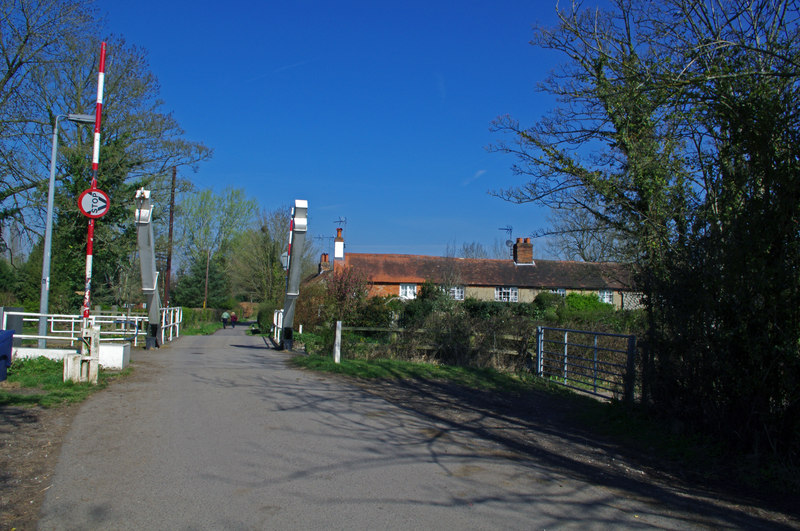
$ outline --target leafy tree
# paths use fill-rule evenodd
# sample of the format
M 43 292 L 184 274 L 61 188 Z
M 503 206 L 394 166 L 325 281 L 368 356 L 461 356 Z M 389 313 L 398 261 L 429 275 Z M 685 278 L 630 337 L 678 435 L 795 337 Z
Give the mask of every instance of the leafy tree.
M 648 47 L 648 36 L 633 31 L 638 13 L 627 2 L 619 1 L 614 12 L 582 12 L 575 4 L 570 11 L 558 11 L 560 24 L 555 28 L 538 28 L 532 44 L 564 53 L 571 60 L 540 85 L 540 90 L 551 94 L 564 104 L 532 127 L 524 128 L 513 118 L 506 116 L 495 121 L 494 129 L 507 135 L 508 140 L 493 146 L 494 150 L 515 155 L 519 162 L 513 168 L 515 172 L 531 179 L 524 185 L 494 192 L 498 197 L 517 203 L 539 203 L 557 210 L 583 210 L 601 226 L 613 229 L 639 244 L 629 258 L 656 264 L 682 223 L 678 223 L 685 209 L 685 199 L 689 193 L 676 143 L 671 141 L 678 124 L 661 105 L 670 92 L 654 81 L 662 59 Z
M 0 208 L 0 226 L 14 222 L 26 228 L 23 234 L 31 247 L 43 233 L 52 133 L 55 116 L 70 112 L 93 113 L 96 97 L 97 63 L 100 40 L 93 31 L 102 27 L 90 2 L 71 0 L 20 0 L 2 3 L 0 14 L 3 63 L 8 67 L 0 84 Z M 110 195 L 111 211 L 96 223 L 92 294 L 93 303 L 126 303 L 136 281 L 129 270 L 136 249 L 133 228 L 133 191 L 141 185 L 157 188 L 167 167 L 195 164 L 209 157 L 211 151 L 200 143 L 188 142 L 172 116 L 162 110 L 158 83 L 148 68 L 145 52 L 125 43 L 123 38 L 108 39 L 101 141 L 99 187 Z M 62 123 L 56 171 L 56 198 L 51 295 L 53 311 L 72 311 L 80 302 L 84 281 L 87 220 L 80 215 L 75 204 L 77 195 L 88 187 L 92 144 L 92 128 Z M 30 269 L 41 268 L 41 252 L 31 265 Z
M 637 265 L 639 286 L 646 295 L 648 338 L 643 389 L 645 401 L 652 401 L 661 410 L 761 455 L 764 449 L 794 459 L 800 454 L 800 349 L 800 198 L 798 92 L 800 18 L 796 2 L 764 2 L 665 0 L 618 1 L 609 10 L 587 11 L 574 4 L 568 11 L 559 11 L 559 26 L 538 29 L 532 44 L 564 53 L 568 62 L 540 87 L 558 98 L 560 107 L 533 126 L 525 129 L 510 117 L 499 118 L 494 127 L 508 135 L 495 149 L 517 156 L 515 171 L 530 181 L 495 193 L 508 201 L 540 203 L 556 210 L 580 210 L 586 230 L 610 231 L 622 245 L 617 250 Z
M 231 245 L 232 252 L 227 265 L 234 291 L 250 301 L 268 301 L 275 302 L 282 301 L 286 286 L 286 275 L 281 262 L 281 255 L 286 251 L 288 244 L 288 231 L 290 215 L 287 210 L 274 210 L 276 211 L 261 214 L 258 221 L 260 229 L 248 229 L 235 235 Z
M 109 45 L 106 71 L 98 186 L 110 196 L 111 208 L 95 225 L 92 295 L 92 303 L 119 304 L 131 302 L 130 296 L 141 298 L 138 275 L 135 271 L 136 238 L 134 222 L 135 189 L 162 183 L 165 166 L 172 164 L 194 164 L 208 157 L 211 152 L 202 145 L 181 140 L 182 131 L 170 115 L 161 112 L 157 81 L 148 70 L 144 52 L 120 39 Z M 93 132 L 90 127 L 71 127 L 60 136 L 64 142 L 59 149 L 52 264 L 51 307 L 57 311 L 71 311 L 80 304 L 84 283 L 87 219 L 80 214 L 75 198 L 90 185 Z M 98 40 L 89 45 L 72 37 L 64 44 L 71 53 L 68 61 L 51 65 L 36 72 L 31 90 L 38 90 L 32 104 L 40 115 L 49 116 L 51 121 L 60 108 L 86 112 L 93 108 L 96 94 Z M 37 134 L 29 134 L 24 141 L 28 152 L 44 161 L 49 159 L 49 148 L 43 141 L 52 125 L 46 123 Z
M 664 327 L 655 356 L 654 400 L 691 422 L 725 437 L 755 455 L 780 454 L 794 460 L 800 455 L 800 280 L 800 112 L 796 103 L 800 94 L 800 12 L 794 2 L 759 3 L 746 5 L 675 2 L 662 24 L 654 27 L 668 38 L 670 51 L 684 68 L 667 79 L 677 86 L 682 84 L 688 102 L 686 135 L 695 147 L 689 158 L 694 178 L 703 191 L 703 200 L 691 220 L 692 230 L 685 244 L 671 253 L 656 309 Z
M 184 204 L 185 211 L 181 221 L 182 239 L 185 251 L 193 261 L 201 256 L 205 257 L 207 274 L 209 272 L 212 259 L 218 252 L 222 260 L 231 245 L 234 236 L 247 228 L 257 207 L 253 200 L 246 199 L 243 191 L 229 187 L 219 196 L 209 189 L 188 196 Z M 203 304 L 204 309 L 208 301 L 209 279 L 207 275 L 203 283 L 205 294 Z
M 17 283 L 15 270 L 7 260 L 3 258 L 0 258 L 0 305 L 5 306 L 13 306 L 16 302 L 16 298 L 15 291 Z
M 224 270 L 225 265 L 222 257 L 218 255 L 213 256 L 209 262 L 205 253 L 199 253 L 180 270 L 177 276 L 177 280 L 172 291 L 173 300 L 175 305 L 196 308 L 208 306 L 214 308 L 226 308 L 232 305 L 229 282 Z
M 228 268 L 234 292 L 250 301 L 271 302 L 283 304 L 286 288 L 286 274 L 281 261 L 281 255 L 288 250 L 289 229 L 291 216 L 289 209 L 277 209 L 270 212 L 262 213 L 257 223 L 258 228 L 251 228 L 235 235 L 232 242 Z M 304 276 L 315 272 L 317 266 L 314 260 L 317 250 L 308 236 L 300 259 L 303 266 Z

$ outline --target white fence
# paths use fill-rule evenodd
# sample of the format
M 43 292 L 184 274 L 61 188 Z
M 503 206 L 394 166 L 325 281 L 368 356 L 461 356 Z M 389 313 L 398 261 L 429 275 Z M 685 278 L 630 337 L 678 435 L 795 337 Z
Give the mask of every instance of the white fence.
M 47 334 L 42 336 L 37 333 L 26 334 L 23 330 L 17 330 L 14 335 L 14 339 L 44 340 L 58 346 L 67 346 L 74 347 L 81 339 L 81 330 L 84 318 L 80 315 L 62 314 L 44 314 L 6 310 L 2 314 L 0 329 L 8 329 L 7 323 L 11 317 L 21 317 L 24 328 L 34 328 L 38 333 L 38 325 L 42 316 L 47 318 Z M 144 314 L 122 314 L 98 313 L 89 317 L 89 326 L 100 326 L 100 342 L 131 342 L 135 348 L 140 341 L 144 343 L 147 333 L 148 317 Z M 180 326 L 182 322 L 182 307 L 161 308 L 161 321 L 160 342 L 172 341 L 180 336 Z

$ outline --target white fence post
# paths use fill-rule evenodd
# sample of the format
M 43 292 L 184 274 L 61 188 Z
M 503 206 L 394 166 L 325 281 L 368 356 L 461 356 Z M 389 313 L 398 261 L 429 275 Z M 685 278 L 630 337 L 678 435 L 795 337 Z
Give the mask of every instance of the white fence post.
M 337 321 L 336 324 L 335 340 L 334 347 L 333 355 L 335 363 L 339 364 L 341 360 L 341 339 L 342 325 L 342 321 Z

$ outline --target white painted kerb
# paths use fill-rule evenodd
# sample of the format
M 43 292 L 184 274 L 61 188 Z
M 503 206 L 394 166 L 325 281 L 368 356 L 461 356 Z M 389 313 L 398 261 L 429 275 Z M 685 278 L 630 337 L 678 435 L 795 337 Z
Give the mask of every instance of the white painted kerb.
M 113 370 L 120 370 L 125 368 L 130 362 L 130 353 L 131 347 L 130 343 L 123 343 L 119 344 L 101 344 L 99 351 L 99 365 L 103 368 Z M 16 347 L 12 347 L 12 360 L 20 358 L 34 358 L 43 356 L 55 360 L 63 360 L 65 355 L 80 353 L 75 349 L 47 349 Z

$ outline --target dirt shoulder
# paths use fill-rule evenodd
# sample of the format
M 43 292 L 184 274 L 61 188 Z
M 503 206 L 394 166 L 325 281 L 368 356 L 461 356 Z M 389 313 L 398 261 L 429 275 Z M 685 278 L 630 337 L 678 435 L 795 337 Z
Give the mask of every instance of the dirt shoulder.
M 13 529 L 26 530 L 36 528 L 39 511 L 50 483 L 60 452 L 62 443 L 80 406 L 79 404 L 70 404 L 55 408 L 43 408 L 37 407 L 25 408 L 0 406 L 0 529 L 7 530 Z

